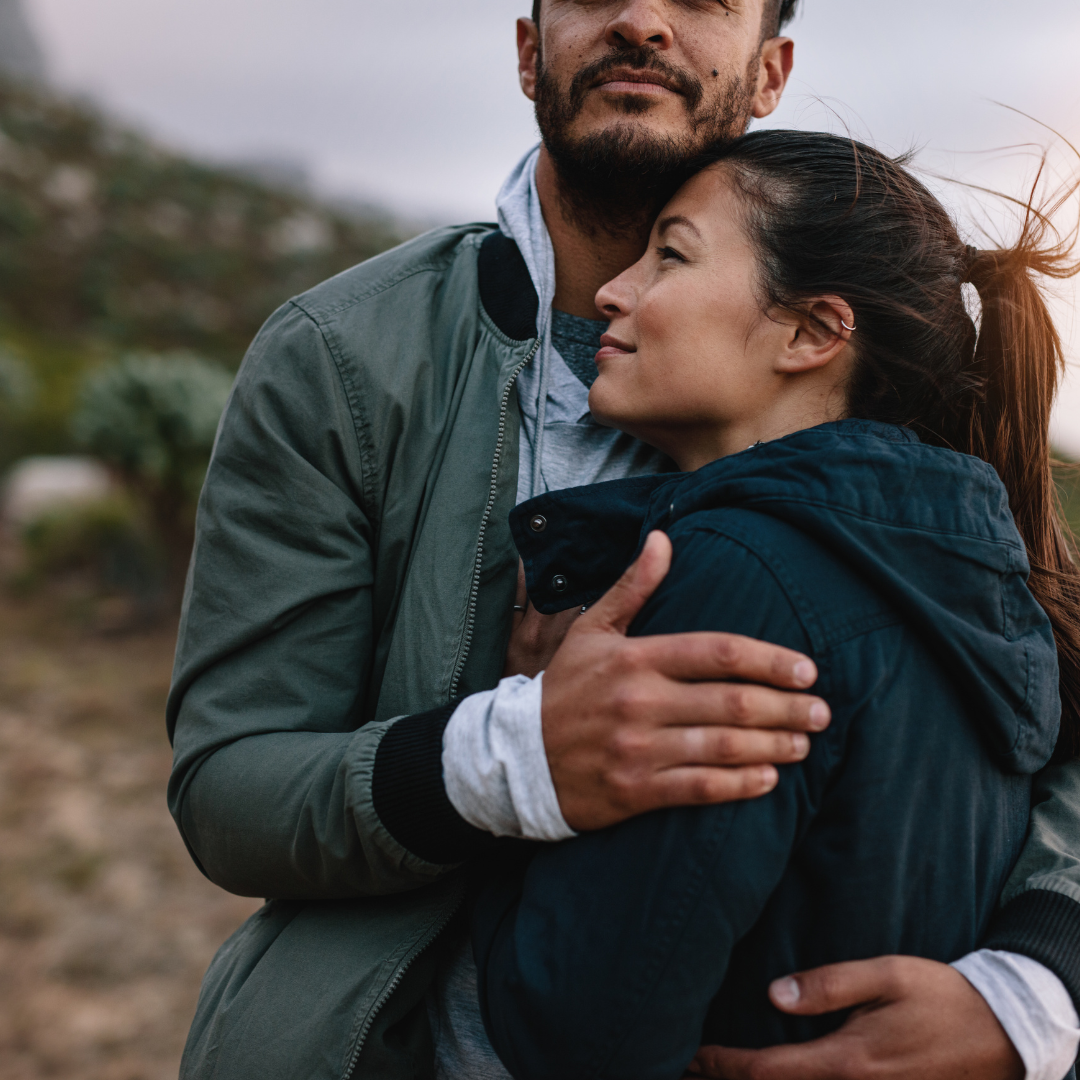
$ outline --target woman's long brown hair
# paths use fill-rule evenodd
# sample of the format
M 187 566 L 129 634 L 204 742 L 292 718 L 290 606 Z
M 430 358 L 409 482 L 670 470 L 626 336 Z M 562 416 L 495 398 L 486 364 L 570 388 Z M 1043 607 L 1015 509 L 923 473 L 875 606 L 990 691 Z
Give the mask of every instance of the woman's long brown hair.
M 1012 248 L 978 251 L 971 260 L 968 277 L 978 292 L 983 311 L 974 360 L 986 388 L 973 408 L 957 416 L 942 434 L 959 448 L 985 459 L 998 471 L 1009 493 L 1011 509 L 1027 548 L 1031 571 L 1029 587 L 1050 618 L 1058 647 L 1063 720 L 1058 756 L 1080 757 L 1080 584 L 1074 539 L 1063 529 L 1060 499 L 1054 476 L 1049 431 L 1051 412 L 1065 365 L 1061 339 L 1033 273 L 1060 279 L 1076 274 L 1078 267 L 1070 258 L 1069 244 L 1048 242 L 1053 213 L 1039 212 L 1029 203 L 1020 240 Z
M 853 140 L 820 133 L 762 130 L 707 155 L 699 165 L 722 163 L 733 177 L 746 205 L 748 224 L 759 251 L 765 306 L 798 310 L 806 299 L 831 293 L 843 296 L 856 312 L 855 362 L 848 386 L 848 415 L 908 425 L 927 441 L 983 458 L 1000 474 L 1031 565 L 1029 587 L 1050 618 L 1058 647 L 1062 712 L 1058 757 L 1080 757 L 1080 576 L 1072 537 L 1065 532 L 1052 466 L 1049 430 L 1051 411 L 1065 364 L 1062 345 L 1036 276 L 1067 279 L 1080 271 L 1073 254 L 1077 230 L 1059 236 L 1053 222 L 1080 187 L 1072 183 L 1040 208 L 1034 196 L 1024 205 L 1022 235 L 1012 247 L 979 251 L 965 244 L 943 205 L 897 161 Z M 963 284 L 976 288 L 983 309 L 978 332 L 964 302 Z

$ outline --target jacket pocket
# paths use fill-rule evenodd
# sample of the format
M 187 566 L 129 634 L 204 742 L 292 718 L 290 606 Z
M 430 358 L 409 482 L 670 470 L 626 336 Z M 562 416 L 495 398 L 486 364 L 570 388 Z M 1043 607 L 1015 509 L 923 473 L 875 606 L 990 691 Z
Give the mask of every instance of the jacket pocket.
M 391 897 L 341 901 L 272 901 L 249 919 L 218 951 L 204 979 L 195 1017 L 181 1065 L 180 1080 L 342 1080 L 377 1012 L 386 1001 L 419 949 L 430 943 L 459 906 L 462 891 L 460 876 L 455 873 L 431 887 Z

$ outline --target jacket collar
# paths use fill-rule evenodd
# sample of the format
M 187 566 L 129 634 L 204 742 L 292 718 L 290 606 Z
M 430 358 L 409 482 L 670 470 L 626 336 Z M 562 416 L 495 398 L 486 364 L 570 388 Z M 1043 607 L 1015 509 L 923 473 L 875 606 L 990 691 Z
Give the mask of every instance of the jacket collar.
M 547 614 L 594 602 L 613 584 L 633 559 L 641 543 L 644 524 L 653 516 L 650 512 L 655 505 L 664 506 L 688 475 L 679 473 L 644 476 L 546 493 L 519 505 L 510 516 L 511 532 L 525 567 L 530 599 L 539 612 Z
M 478 259 L 478 280 L 481 303 L 495 326 L 511 340 L 524 341 L 536 338 L 539 300 L 526 264 L 515 242 L 500 231 L 495 229 L 481 243 Z

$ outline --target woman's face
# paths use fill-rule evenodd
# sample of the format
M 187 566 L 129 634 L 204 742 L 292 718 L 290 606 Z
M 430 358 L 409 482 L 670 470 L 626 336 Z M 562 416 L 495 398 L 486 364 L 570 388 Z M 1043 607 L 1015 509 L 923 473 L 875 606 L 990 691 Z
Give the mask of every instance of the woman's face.
M 723 167 L 711 167 L 689 181 L 662 212 L 652 232 L 649 249 L 640 261 L 598 291 L 597 305 L 611 321 L 596 360 L 599 372 L 588 401 L 598 421 L 631 433 L 673 457 L 683 469 L 692 469 L 754 443 L 835 417 L 812 415 L 809 422 L 790 425 L 792 374 L 782 363 L 800 334 L 798 318 L 781 313 L 765 314 L 757 289 L 756 255 L 741 223 L 741 208 Z

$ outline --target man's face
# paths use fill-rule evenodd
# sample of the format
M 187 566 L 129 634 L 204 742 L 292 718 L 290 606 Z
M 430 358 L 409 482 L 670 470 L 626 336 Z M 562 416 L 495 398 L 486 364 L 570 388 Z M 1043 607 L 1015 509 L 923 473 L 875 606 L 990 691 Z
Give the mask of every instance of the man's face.
M 603 167 L 637 168 L 662 172 L 689 158 L 712 142 L 740 136 L 753 116 L 765 116 L 775 108 L 791 65 L 791 42 L 776 37 L 763 42 L 763 0 L 543 0 L 540 28 L 523 19 L 518 26 L 523 90 L 536 101 L 538 122 L 546 145 L 556 158 Z

